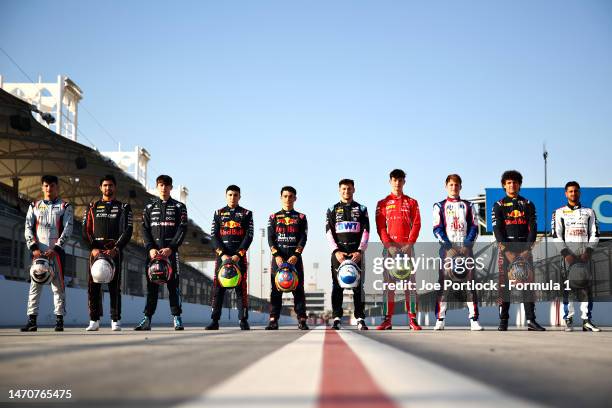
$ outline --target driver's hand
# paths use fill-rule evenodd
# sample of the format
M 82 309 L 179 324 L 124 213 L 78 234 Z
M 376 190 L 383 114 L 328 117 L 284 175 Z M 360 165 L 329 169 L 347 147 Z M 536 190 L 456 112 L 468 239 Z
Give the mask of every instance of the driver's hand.
M 346 254 L 344 252 L 338 251 L 335 254 L 335 256 L 338 262 L 341 263 L 345 260 Z
M 295 255 L 294 255 L 290 257 L 287 262 L 292 265 L 295 265 L 297 263 L 298 259 Z
M 158 250 L 156 249 L 150 249 L 149 254 L 150 258 L 152 259 L 157 256 L 158 252 Z

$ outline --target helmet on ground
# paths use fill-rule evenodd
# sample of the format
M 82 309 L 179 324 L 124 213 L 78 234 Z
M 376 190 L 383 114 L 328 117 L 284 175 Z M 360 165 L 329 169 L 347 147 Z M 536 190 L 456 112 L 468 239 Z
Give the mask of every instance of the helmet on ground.
M 30 270 L 30 276 L 33 281 L 39 284 L 45 284 L 50 283 L 54 276 L 54 271 L 50 264 L 48 258 L 40 257 L 33 260 Z

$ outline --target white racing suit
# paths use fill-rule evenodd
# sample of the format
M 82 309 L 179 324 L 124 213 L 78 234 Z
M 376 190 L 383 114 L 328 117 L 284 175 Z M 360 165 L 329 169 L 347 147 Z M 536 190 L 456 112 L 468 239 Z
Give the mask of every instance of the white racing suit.
M 472 257 L 472 246 L 478 235 L 478 227 L 475 210 L 473 204 L 465 200 L 450 197 L 433 205 L 433 232 L 441 243 L 440 254 L 443 266 L 448 250 L 452 248 L 461 249 L 466 252 L 465 256 Z M 449 293 L 443 289 L 445 279 L 449 279 L 442 266 L 439 272 L 439 282 L 442 288 L 438 293 L 435 311 L 437 319 L 444 319 L 447 308 L 447 301 Z M 477 321 L 479 316 L 476 290 L 468 291 L 466 304 L 469 311 L 469 318 Z M 469 271 L 466 280 L 473 280 L 473 271 Z
M 592 252 L 595 248 L 599 240 L 599 231 L 598 224 L 595 213 L 591 208 L 584 208 L 579 204 L 575 206 L 571 206 L 568 204 L 558 209 L 553 213 L 552 226 L 553 238 L 563 256 L 562 260 L 564 275 L 563 279 L 566 279 L 569 266 L 565 261 L 565 256 L 574 254 L 577 258 L 585 252 Z M 580 291 L 586 292 L 586 301 L 581 299 L 580 309 L 582 320 L 590 319 L 593 306 L 592 284 L 589 284 L 588 288 Z M 570 292 L 564 290 L 563 294 L 564 314 L 563 319 L 573 318 L 574 312 L 573 302 L 569 301 Z M 585 292 L 577 294 L 584 296 Z
M 58 198 L 53 201 L 40 200 L 31 203 L 26 216 L 25 227 L 25 234 L 26 244 L 31 252 L 38 249 L 42 253 L 51 248 L 57 253 L 48 262 L 53 269 L 54 275 L 51 285 L 54 297 L 54 314 L 63 316 L 65 312 L 64 261 L 64 247 L 72 234 L 73 224 L 73 209 L 70 204 Z M 27 315 L 38 315 L 40 297 L 44 286 L 31 280 L 27 311 Z

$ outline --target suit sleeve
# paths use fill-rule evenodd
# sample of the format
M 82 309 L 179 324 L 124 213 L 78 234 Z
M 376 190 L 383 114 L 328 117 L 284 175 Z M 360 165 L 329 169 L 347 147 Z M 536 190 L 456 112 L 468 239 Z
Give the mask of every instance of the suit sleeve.
M 362 218 L 361 222 L 362 228 L 362 234 L 360 243 L 359 247 L 359 251 L 364 252 L 367 248 L 369 240 L 370 225 L 368 212 L 366 207 L 364 206 L 362 210 Z
M 225 247 L 221 239 L 220 234 L 220 222 L 219 211 L 215 211 L 213 218 L 211 229 L 211 243 L 214 250 L 217 255 L 220 256 L 227 252 Z
M 240 256 L 244 256 L 249 248 L 252 242 L 254 234 L 254 230 L 253 213 L 250 211 L 247 212 L 246 220 L 247 228 L 246 233 L 241 242 L 239 249 Z
M 570 255 L 571 251 L 568 247 L 565 241 L 565 226 L 564 221 L 562 215 L 562 210 L 556 210 L 553 214 L 551 224 L 551 230 L 553 234 L 553 239 L 560 253 L 564 256 Z
M 308 227 L 307 219 L 305 214 L 300 214 L 300 227 L 301 225 L 300 232 L 301 230 L 300 236 L 298 240 L 297 246 L 294 254 L 297 255 L 301 255 L 305 246 L 307 241 Z
M 55 246 L 63 250 L 65 244 L 69 241 L 73 231 L 73 226 L 74 218 L 73 207 L 69 203 L 63 202 L 64 210 L 62 217 L 62 232 L 55 245 Z
M 271 214 L 268 221 L 267 232 L 268 244 L 270 248 L 272 255 L 276 255 L 278 248 L 276 233 L 276 221 L 275 214 Z
M 598 220 L 597 220 L 595 212 L 592 209 L 589 218 L 589 235 L 588 248 L 591 252 L 595 249 L 599 241 L 600 235 Z
M 530 201 L 528 202 L 529 212 L 529 217 L 528 221 L 529 231 L 527 239 L 527 243 L 533 243 L 536 241 L 537 233 L 537 221 L 536 208 L 534 204 Z
M 151 228 L 151 222 L 150 213 L 148 209 L 151 207 L 145 206 L 143 213 L 143 220 L 142 224 L 143 230 L 143 237 L 145 248 L 147 253 L 152 249 L 160 249 L 156 243 L 152 235 Z
M 120 222 L 121 231 L 121 235 L 117 240 L 115 246 L 120 249 L 123 249 L 129 242 L 131 238 L 133 231 L 133 223 L 132 216 L 133 218 L 131 207 L 129 204 L 123 204 L 122 207 Z
M 83 226 L 82 233 L 83 238 L 90 250 L 93 249 L 94 237 L 93 238 L 94 224 L 94 216 L 93 212 L 95 203 L 90 203 L 86 211 L 85 212 L 84 217 L 82 222 Z
M 507 242 L 505 227 L 502 208 L 498 202 L 496 202 L 493 207 L 492 212 L 492 222 L 494 235 L 497 242 L 503 244 Z
M 408 240 L 408 244 L 414 244 L 417 240 L 420 232 L 421 224 L 421 218 L 418 203 L 415 199 L 414 204 L 412 211 L 412 217 L 413 221 L 409 235 Z
M 28 249 L 32 252 L 39 249 L 38 245 L 38 241 L 36 233 L 36 217 L 34 211 L 35 202 L 32 202 L 29 206 L 25 221 L 25 238 Z
M 176 232 L 169 245 L 169 248 L 174 252 L 176 252 L 183 242 L 186 235 L 187 230 L 188 226 L 188 218 L 187 209 L 185 205 L 179 202 L 180 206 L 180 218 L 178 227 Z
M 377 232 L 385 248 L 388 248 L 392 243 L 387 231 L 386 216 L 386 212 L 384 200 L 380 200 L 377 205 L 375 217 Z
M 444 248 L 448 249 L 452 247 L 452 243 L 450 241 L 446 232 L 446 228 L 444 216 L 443 211 L 443 207 L 440 203 L 436 203 L 433 207 L 433 233 L 438 239 Z
M 338 249 L 337 239 L 333 217 L 333 206 L 327 210 L 326 215 L 326 235 L 329 245 L 333 252 L 336 252 Z

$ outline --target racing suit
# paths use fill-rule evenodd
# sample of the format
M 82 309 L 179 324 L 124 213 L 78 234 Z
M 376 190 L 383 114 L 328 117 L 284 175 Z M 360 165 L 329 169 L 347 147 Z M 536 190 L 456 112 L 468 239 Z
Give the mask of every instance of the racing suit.
M 294 210 L 281 210 L 269 216 L 267 231 L 268 243 L 272 253 L 271 272 L 271 310 L 270 317 L 278 320 L 282 306 L 282 292 L 278 291 L 275 284 L 275 278 L 278 268 L 275 257 L 280 256 L 285 263 L 292 256 L 296 256 L 298 260 L 295 266 L 298 277 L 298 287 L 292 292 L 294 297 L 294 308 L 299 320 L 307 318 L 306 311 L 304 284 L 304 271 L 302 257 L 301 255 L 306 244 L 307 238 L 307 220 L 305 215 Z
M 462 255 L 466 257 L 473 257 L 472 247 L 478 235 L 478 225 L 474 205 L 468 201 L 449 197 L 433 205 L 433 232 L 440 242 L 440 256 L 443 265 L 450 248 L 454 248 L 458 250 L 465 251 Z M 444 266 L 439 269 L 439 282 L 441 286 L 436 305 L 436 317 L 444 320 L 447 308 L 448 291 L 443 290 L 445 278 L 450 278 L 445 275 Z M 469 310 L 469 318 L 477 321 L 479 316 L 477 295 L 475 290 L 471 290 L 467 294 L 468 299 L 466 303 Z M 474 273 L 473 268 L 465 278 L 469 281 L 473 281 Z
M 54 299 L 54 312 L 56 316 L 62 316 L 66 313 L 64 275 L 63 267 L 65 256 L 64 248 L 72 233 L 73 227 L 73 206 L 57 197 L 55 200 L 43 200 L 32 202 L 28 209 L 25 224 L 25 234 L 26 244 L 31 252 L 39 250 L 43 253 L 49 249 L 55 250 L 55 256 L 49 262 L 54 271 L 54 277 L 51 283 Z M 40 297 L 44 286 L 31 279 L 27 310 L 27 315 L 38 315 Z
M 391 194 L 386 197 L 377 203 L 376 214 L 376 222 L 377 230 L 384 247 L 383 256 L 388 256 L 388 248 L 392 247 L 399 248 L 408 245 L 413 245 L 416 241 L 420 232 L 421 222 L 420 213 L 417 200 L 405 195 L 396 196 Z M 383 296 L 383 312 L 387 318 L 391 318 L 394 312 L 395 303 L 395 291 L 385 289 Z M 411 320 L 416 318 L 417 304 L 417 296 L 416 292 L 406 288 L 405 295 L 406 309 Z M 384 277 L 386 281 L 392 280 L 387 270 Z M 413 273 L 410 277 L 411 282 L 415 283 L 415 276 Z
M 507 252 L 518 254 L 525 251 L 530 251 L 526 261 L 532 262 L 531 249 L 536 239 L 537 234 L 536 211 L 534 204 L 519 194 L 515 199 L 507 196 L 495 203 L 492 210 L 492 221 L 495 238 L 499 245 L 498 258 L 498 278 L 499 282 L 498 293 L 498 303 L 500 307 L 500 319 L 505 320 L 509 319 L 510 297 L 508 289 L 508 270 L 511 264 L 506 257 Z M 525 290 L 521 292 L 527 320 L 535 320 L 535 304 L 533 300 L 533 292 Z
M 211 231 L 212 246 L 217 256 L 215 266 L 215 272 L 213 278 L 212 305 L 212 320 L 220 320 L 226 288 L 219 283 L 217 275 L 222 263 L 222 257 L 225 255 L 230 256 L 239 255 L 238 266 L 242 274 L 241 281 L 235 289 L 238 303 L 239 319 L 248 319 L 248 299 L 247 276 L 248 261 L 246 255 L 253 238 L 253 216 L 252 212 L 239 206 L 232 208 L 225 206 L 214 213 Z
M 326 235 L 332 251 L 331 260 L 331 271 L 333 284 L 332 295 L 333 318 L 341 318 L 343 314 L 343 288 L 339 285 L 337 277 L 340 264 L 335 255 L 338 251 L 348 253 L 359 252 L 363 255 L 367 247 L 370 227 L 367 207 L 353 201 L 349 203 L 338 202 L 328 209 L 326 216 Z M 359 285 L 353 289 L 354 315 L 356 319 L 365 319 L 364 308 L 364 295 L 363 291 L 364 275 L 363 270 L 360 277 Z M 362 270 L 363 259 L 357 264 Z
M 592 209 L 583 207 L 579 204 L 575 206 L 568 204 L 558 209 L 553 213 L 552 222 L 552 230 L 554 240 L 560 248 L 562 256 L 572 255 L 579 256 L 586 252 L 589 254 L 595 249 L 599 240 L 599 229 L 597 219 L 595 213 Z M 593 304 L 592 286 L 590 283 L 587 288 L 578 290 L 577 296 L 582 299 L 586 296 L 586 301 L 581 301 L 580 308 L 583 320 L 591 319 Z M 564 314 L 563 319 L 573 318 L 574 312 L 573 302 L 569 302 L 569 291 L 564 290 L 563 294 Z M 567 275 L 569 267 L 562 258 L 563 276 L 563 280 L 567 279 Z
M 117 254 L 113 259 L 115 266 L 115 274 L 108 286 L 110 297 L 111 320 L 118 322 L 121 318 L 121 274 L 123 255 L 123 248 L 129 243 L 133 230 L 131 205 L 115 200 L 108 201 L 100 200 L 90 204 L 84 216 L 83 225 L 83 237 L 90 250 L 97 249 L 103 251 L 117 248 Z M 94 282 L 89 272 L 88 287 L 88 297 L 90 320 L 97 321 L 103 316 L 102 299 L 102 284 Z M 94 259 L 90 252 L 89 269 Z
M 165 201 L 160 198 L 156 198 L 146 205 L 143 214 L 143 235 L 147 258 L 146 267 L 147 271 L 150 259 L 149 250 L 154 249 L 170 248 L 173 252 L 168 259 L 173 270 L 172 278 L 167 283 L 170 308 L 172 316 L 178 316 L 182 315 L 179 267 L 179 254 L 178 250 L 186 235 L 188 223 L 188 216 L 185 204 L 171 198 Z M 159 289 L 159 285 L 150 281 L 146 269 L 145 271 L 147 282 L 147 297 L 144 314 L 151 318 L 156 311 Z

